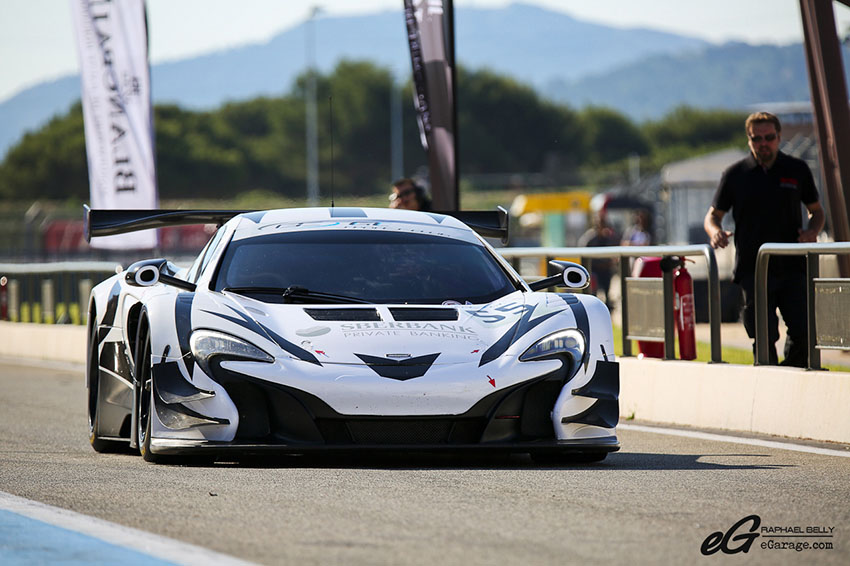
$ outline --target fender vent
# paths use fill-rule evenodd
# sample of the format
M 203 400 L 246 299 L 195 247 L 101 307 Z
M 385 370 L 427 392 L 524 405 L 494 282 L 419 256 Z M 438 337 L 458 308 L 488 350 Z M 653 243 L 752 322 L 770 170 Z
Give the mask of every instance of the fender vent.
M 404 307 L 400 308 L 390 308 L 391 313 L 395 321 L 454 321 L 458 320 L 458 313 L 457 309 L 451 308 L 415 308 Z
M 305 308 L 304 312 L 310 316 L 315 320 L 322 321 L 382 321 L 376 309 L 372 308 L 345 308 L 323 309 L 309 309 Z

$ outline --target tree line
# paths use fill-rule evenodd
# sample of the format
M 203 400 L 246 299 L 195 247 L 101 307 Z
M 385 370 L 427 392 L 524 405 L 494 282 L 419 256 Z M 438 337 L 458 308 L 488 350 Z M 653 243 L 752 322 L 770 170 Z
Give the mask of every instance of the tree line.
M 529 87 L 490 71 L 459 68 L 457 93 L 460 176 L 494 173 L 546 172 L 554 183 L 580 185 L 599 178 L 592 173 L 601 169 L 624 172 L 629 156 L 640 155 L 643 168 L 659 167 L 666 159 L 687 157 L 712 148 L 743 144 L 743 113 L 681 107 L 659 120 L 639 124 L 613 109 L 592 106 L 579 110 L 546 100 Z M 285 96 L 228 103 L 212 111 L 196 111 L 162 103 L 154 107 L 155 150 L 160 198 L 222 198 L 257 189 L 293 198 L 302 198 L 306 184 L 305 97 L 308 76 L 302 73 Z M 317 74 L 320 186 L 329 187 L 333 175 L 334 191 L 341 195 L 373 195 L 387 190 L 391 181 L 391 115 L 394 96 L 401 97 L 404 169 L 408 175 L 428 163 L 420 143 L 410 82 L 398 91 L 390 71 L 362 61 L 342 61 L 329 74 Z M 0 167 L 0 196 L 4 199 L 87 199 L 89 189 L 81 104 L 77 102 L 63 115 L 57 116 L 40 129 L 26 134 L 19 143 L 10 149 Z M 333 149 L 331 145 L 331 103 L 333 115 Z

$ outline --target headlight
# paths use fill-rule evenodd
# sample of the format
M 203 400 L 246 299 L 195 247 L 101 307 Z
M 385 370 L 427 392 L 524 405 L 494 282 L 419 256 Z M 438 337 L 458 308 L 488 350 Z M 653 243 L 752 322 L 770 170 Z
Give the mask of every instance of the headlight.
M 274 361 L 274 357 L 257 347 L 239 338 L 216 331 L 203 329 L 193 332 L 190 338 L 190 347 L 196 361 L 205 373 L 211 375 L 209 364 L 213 357 L 220 356 L 227 360 L 256 361 L 270 363 Z
M 572 366 L 569 370 L 568 378 L 573 375 L 583 361 L 586 345 L 585 337 L 578 329 L 568 329 L 551 334 L 541 339 L 523 353 L 520 357 L 520 361 L 528 361 L 553 358 L 570 355 Z

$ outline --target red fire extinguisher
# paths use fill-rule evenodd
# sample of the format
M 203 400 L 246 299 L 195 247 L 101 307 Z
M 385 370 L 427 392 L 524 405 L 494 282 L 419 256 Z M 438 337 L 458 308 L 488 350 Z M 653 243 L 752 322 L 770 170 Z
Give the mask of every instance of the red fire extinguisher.
M 674 283 L 674 309 L 676 325 L 676 329 L 678 336 L 680 360 L 692 360 L 696 358 L 695 320 L 693 280 L 684 265 L 684 258 L 680 258 L 679 266 L 673 271 Z

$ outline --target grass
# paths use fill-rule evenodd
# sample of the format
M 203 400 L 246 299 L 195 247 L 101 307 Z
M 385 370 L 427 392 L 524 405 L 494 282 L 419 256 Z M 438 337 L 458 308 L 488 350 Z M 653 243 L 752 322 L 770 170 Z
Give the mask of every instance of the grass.
M 742 365 L 753 365 L 754 361 L 752 350 L 726 346 L 721 346 L 721 358 L 723 362 L 731 364 Z M 709 362 L 711 359 L 711 347 L 710 343 L 697 341 L 697 358 L 692 361 L 701 362 Z M 622 333 L 621 328 L 614 326 L 614 343 L 615 355 L 622 356 Z M 850 372 L 850 367 L 832 364 L 822 364 L 823 368 L 831 371 Z M 638 351 L 638 346 L 636 342 L 632 340 L 632 352 L 634 356 Z M 678 338 L 675 345 L 675 352 L 678 357 Z
M 721 346 L 721 356 L 723 361 L 728 363 L 746 365 L 753 365 L 753 356 L 750 350 L 726 346 Z M 704 342 L 697 342 L 697 358 L 693 361 L 709 362 L 711 359 L 711 348 L 710 343 Z M 621 328 L 614 326 L 614 332 L 615 354 L 621 356 L 623 351 L 622 344 L 622 333 Z M 632 352 L 634 356 L 638 351 L 638 345 L 636 341 L 632 341 Z M 676 339 L 675 348 L 676 355 L 678 356 L 678 339 Z

